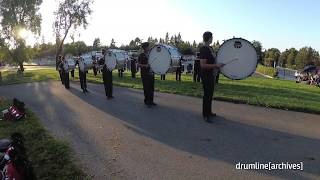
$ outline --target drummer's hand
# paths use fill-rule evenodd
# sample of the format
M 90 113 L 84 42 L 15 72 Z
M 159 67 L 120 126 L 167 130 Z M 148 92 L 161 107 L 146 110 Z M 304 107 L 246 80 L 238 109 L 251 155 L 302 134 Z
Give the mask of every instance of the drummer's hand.
M 225 66 L 225 64 L 221 63 L 219 63 L 215 65 L 219 68 L 221 68 Z

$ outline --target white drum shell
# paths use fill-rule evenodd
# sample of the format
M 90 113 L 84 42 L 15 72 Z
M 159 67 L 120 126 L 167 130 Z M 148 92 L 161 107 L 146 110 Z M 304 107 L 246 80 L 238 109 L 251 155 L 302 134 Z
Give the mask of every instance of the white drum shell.
M 180 66 L 179 61 L 181 57 L 180 53 L 178 52 L 177 48 L 174 47 L 169 45 L 163 44 L 159 44 L 161 45 L 156 45 L 150 50 L 149 57 L 149 63 L 151 68 L 154 73 L 159 74 L 163 74 L 175 72 Z
M 88 69 L 92 69 L 93 65 L 93 63 L 92 56 L 90 55 L 83 55 L 79 60 L 79 66 L 81 71 L 84 72 L 90 70 Z
M 68 59 L 66 59 L 64 63 L 64 70 L 68 72 L 74 70 L 76 68 L 76 64 L 74 59 L 70 58 Z
M 257 53 L 253 45 L 248 41 L 244 39 L 240 38 L 234 38 L 226 41 L 221 45 L 218 51 L 217 56 L 217 63 L 221 63 L 226 64 L 222 69 L 221 67 L 221 73 L 227 77 L 231 79 L 238 80 L 246 78 L 250 76 L 255 72 L 257 65 L 258 62 Z
M 125 51 L 117 50 L 108 50 L 105 56 L 105 63 L 108 69 L 111 71 L 115 69 L 122 69 L 124 68 L 126 64 L 126 60 L 127 60 L 125 55 Z

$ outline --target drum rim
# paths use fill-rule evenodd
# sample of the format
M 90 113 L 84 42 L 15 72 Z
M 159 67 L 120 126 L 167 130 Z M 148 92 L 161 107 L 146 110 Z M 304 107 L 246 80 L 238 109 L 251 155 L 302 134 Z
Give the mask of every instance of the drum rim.
M 226 40 L 220 45 L 218 50 L 217 53 L 217 61 L 218 59 L 218 55 L 219 51 L 223 45 L 229 41 L 234 40 L 241 40 L 245 41 L 250 44 L 250 47 L 251 45 L 254 49 L 256 53 L 256 57 L 257 61 L 256 62 L 255 69 L 257 68 L 258 64 L 258 54 L 256 49 L 251 42 L 245 39 L 240 37 L 241 38 L 233 38 Z M 228 76 L 224 74 L 220 71 L 223 75 L 232 80 L 241 80 L 247 78 L 251 76 L 256 72 L 254 71 L 246 77 L 244 78 L 233 78 Z
M 172 53 L 167 49 L 165 45 L 173 47 L 177 49 L 177 50 L 179 49 L 175 47 L 175 46 L 167 44 L 157 44 L 153 45 L 150 49 L 150 51 L 151 53 L 151 50 L 157 46 L 161 46 L 165 48 L 169 53 L 170 55 L 170 66 L 171 66 L 173 61 L 172 57 Z M 165 73 L 166 74 L 167 74 L 170 68 L 169 67 Z M 148 60 L 149 62 L 149 57 Z M 149 56 L 150 54 L 149 52 Z

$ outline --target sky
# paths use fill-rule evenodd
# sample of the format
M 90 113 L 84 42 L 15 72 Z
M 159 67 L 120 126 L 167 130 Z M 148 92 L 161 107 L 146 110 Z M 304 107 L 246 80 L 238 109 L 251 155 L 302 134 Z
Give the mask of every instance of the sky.
M 92 6 L 93 12 L 89 18 L 89 26 L 85 29 L 79 28 L 75 37 L 75 41 L 80 40 L 91 46 L 95 38 L 100 38 L 102 45 L 109 45 L 113 37 L 117 46 L 128 43 L 136 37 L 146 40 L 150 36 L 158 38 L 164 38 L 167 31 L 171 35 L 181 33 L 183 40 L 202 42 L 202 32 L 209 31 L 213 32 L 214 37 L 214 41 L 219 40 L 220 41 L 236 37 L 244 38 L 250 41 L 256 40 L 260 41 L 265 49 L 274 47 L 283 50 L 293 47 L 299 49 L 305 46 L 311 46 L 320 52 L 320 1 L 316 0 L 217 0 L 96 0 Z M 45 0 L 41 6 L 40 11 L 42 15 L 42 32 L 41 37 L 35 38 L 30 34 L 27 38 L 28 44 L 41 43 L 44 36 L 45 42 L 54 42 L 53 26 L 54 18 L 53 13 L 57 8 L 57 0 Z M 67 42 L 72 41 L 68 37 Z

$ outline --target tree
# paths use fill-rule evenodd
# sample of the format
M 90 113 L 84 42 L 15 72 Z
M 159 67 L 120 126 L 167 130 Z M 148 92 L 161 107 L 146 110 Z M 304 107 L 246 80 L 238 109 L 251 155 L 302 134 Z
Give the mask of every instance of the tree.
M 56 60 L 61 53 L 63 49 L 63 45 L 66 38 L 69 33 L 73 31 L 73 32 L 77 30 L 81 26 L 86 29 L 86 28 L 88 24 L 87 18 L 91 13 L 92 12 L 90 6 L 93 2 L 93 0 L 64 0 L 60 2 L 59 3 L 58 10 L 54 13 L 55 15 L 54 30 L 56 37 L 56 43 L 57 47 L 56 54 Z
M 169 43 L 169 33 L 167 31 L 164 42 L 167 44 Z
M 65 44 L 64 47 L 65 47 L 64 50 L 64 54 L 71 54 L 76 55 L 80 53 L 84 53 L 88 51 L 89 49 L 85 43 L 86 42 L 80 41 L 78 41 L 73 43 L 67 44 Z
M 111 42 L 109 47 L 112 49 L 117 48 L 115 44 L 116 43 L 114 39 L 112 38 Z
M 275 64 L 273 63 L 278 64 L 280 55 L 280 51 L 276 48 L 270 48 L 272 49 L 268 49 L 265 53 L 264 60 L 264 65 L 268 66 L 272 66 Z
M 295 48 L 291 48 L 289 51 L 289 53 L 287 57 L 287 67 L 294 68 L 295 68 L 295 64 L 296 64 L 295 60 L 298 53 L 298 52 Z
M 290 52 L 287 48 L 286 50 L 282 52 L 279 58 L 279 65 L 282 67 L 286 67 L 287 66 L 287 62 L 288 56 Z
M 296 67 L 298 68 L 302 68 L 307 65 L 312 65 L 316 64 L 319 59 L 319 53 L 314 49 L 310 47 L 304 47 L 300 49 L 296 57 Z
M 252 42 L 252 43 L 256 50 L 258 58 L 258 62 L 261 63 L 262 63 L 263 58 L 262 47 L 263 49 L 261 42 L 255 40 L 253 41 Z
M 100 39 L 99 38 L 95 38 L 94 42 L 93 43 L 93 48 L 92 46 L 93 50 L 95 50 L 96 51 L 100 49 L 101 47 Z
M 214 50 L 214 52 L 217 52 L 218 51 L 220 46 L 220 42 L 218 41 L 212 44 L 214 45 L 212 46 Z
M 1 23 L 0 36 L 2 47 L 7 51 L 5 51 L 7 58 L 10 58 L 13 62 L 18 64 L 22 72 L 24 70 L 23 66 L 23 62 L 28 60 L 30 56 L 29 50 L 27 49 L 24 37 L 28 30 L 35 34 L 39 35 L 41 28 L 41 15 L 39 14 L 39 10 L 42 0 L 0 0 L 0 15 Z

